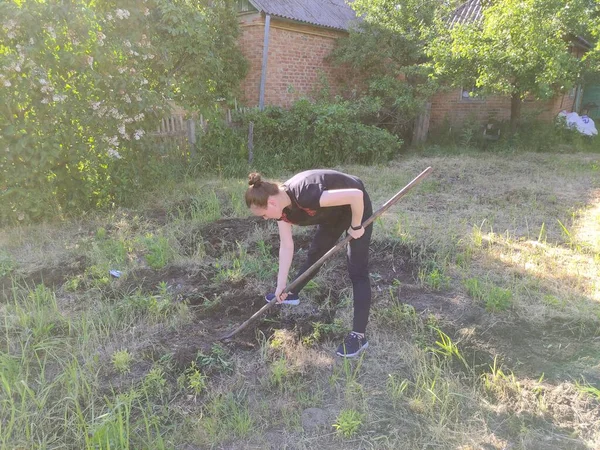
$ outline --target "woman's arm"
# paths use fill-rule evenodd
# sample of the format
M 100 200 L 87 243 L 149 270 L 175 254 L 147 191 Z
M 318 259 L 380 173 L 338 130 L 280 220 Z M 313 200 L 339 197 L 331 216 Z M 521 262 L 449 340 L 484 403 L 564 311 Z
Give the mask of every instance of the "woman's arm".
M 279 301 L 284 301 L 288 294 L 283 292 L 287 284 L 288 276 L 292 261 L 294 252 L 294 245 L 292 233 L 292 224 L 279 220 L 278 223 L 279 234 L 280 238 L 279 261 L 279 267 L 277 281 L 277 287 L 275 293 L 276 298 Z
M 364 210 L 363 191 L 359 189 L 350 189 L 327 190 L 323 192 L 320 198 L 320 206 L 323 207 L 350 205 L 352 214 L 351 226 L 356 227 L 360 226 L 362 223 L 362 218 Z M 364 232 L 364 230 L 349 230 L 349 234 L 356 239 L 360 237 Z

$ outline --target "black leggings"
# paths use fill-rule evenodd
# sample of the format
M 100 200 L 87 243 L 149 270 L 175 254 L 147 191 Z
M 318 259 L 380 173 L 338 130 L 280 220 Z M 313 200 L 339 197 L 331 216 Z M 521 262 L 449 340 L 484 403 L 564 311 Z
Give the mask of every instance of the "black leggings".
M 348 269 L 353 288 L 354 317 L 353 322 L 353 331 L 360 333 L 365 333 L 368 320 L 371 302 L 371 290 L 368 266 L 369 252 L 369 246 L 371 238 L 373 225 L 371 224 L 365 230 L 363 236 L 359 239 L 352 239 L 348 245 L 347 256 Z M 351 225 L 351 213 L 344 214 L 334 223 L 320 224 L 310 246 L 307 259 L 297 273 L 296 279 L 336 244 L 339 238 Z M 364 211 L 361 223 L 372 215 L 372 206 L 368 194 L 364 192 Z M 298 294 L 310 280 L 318 273 L 318 268 L 311 276 L 300 284 L 294 291 Z

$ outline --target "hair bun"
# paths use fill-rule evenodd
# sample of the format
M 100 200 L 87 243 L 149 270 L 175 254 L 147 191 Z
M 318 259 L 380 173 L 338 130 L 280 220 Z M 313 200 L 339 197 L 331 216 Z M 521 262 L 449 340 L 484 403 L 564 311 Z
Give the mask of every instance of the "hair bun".
M 249 185 L 252 186 L 259 187 L 262 182 L 260 173 L 256 172 L 249 174 L 248 179 L 249 177 Z

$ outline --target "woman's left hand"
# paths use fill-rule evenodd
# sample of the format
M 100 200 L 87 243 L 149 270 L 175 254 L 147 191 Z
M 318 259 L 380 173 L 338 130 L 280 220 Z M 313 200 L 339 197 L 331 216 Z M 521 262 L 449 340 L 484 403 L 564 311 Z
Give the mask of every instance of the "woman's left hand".
M 358 239 L 362 237 L 365 231 L 363 227 L 361 225 L 361 228 L 357 230 L 352 229 L 351 226 L 349 229 L 348 227 L 347 233 L 354 239 Z

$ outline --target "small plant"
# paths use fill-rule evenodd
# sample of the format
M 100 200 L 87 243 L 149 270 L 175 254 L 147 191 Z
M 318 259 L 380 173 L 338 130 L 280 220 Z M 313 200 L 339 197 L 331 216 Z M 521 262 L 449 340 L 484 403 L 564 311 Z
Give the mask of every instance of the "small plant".
M 521 387 L 513 372 L 509 374 L 504 373 L 504 372 L 498 364 L 497 357 L 496 355 L 493 363 L 490 367 L 490 373 L 486 373 L 482 375 L 484 382 L 484 387 L 489 391 L 500 397 L 503 397 L 512 393 L 521 393 Z
M 471 278 L 464 281 L 468 296 L 469 295 L 472 298 L 479 301 L 483 300 L 484 296 L 484 289 L 482 284 L 479 279 L 475 278 Z
M 106 286 L 110 284 L 110 278 L 109 271 L 108 267 L 99 265 L 91 265 L 85 270 L 84 277 L 86 281 L 86 285 L 90 287 L 101 288 Z
M 204 404 L 202 418 L 200 425 L 204 435 L 209 444 L 214 444 L 233 437 L 241 438 L 247 435 L 252 431 L 254 424 L 247 402 L 242 391 L 235 394 L 229 393 L 225 395 L 221 394 L 214 396 Z
M 287 360 L 283 357 L 275 361 L 271 364 L 270 371 L 270 380 L 273 385 L 282 388 L 285 380 L 290 374 L 290 369 L 288 366 Z
M 512 305 L 513 296 L 511 291 L 494 285 L 493 283 L 487 282 L 483 282 L 476 278 L 471 278 L 464 281 L 468 295 L 474 299 L 483 302 L 487 310 L 493 312 L 505 311 L 511 307 Z
M 393 326 L 404 323 L 415 323 L 417 316 L 416 311 L 412 305 L 404 304 L 398 301 L 394 301 L 392 305 L 378 311 L 378 316 L 382 322 L 388 325 Z
M 129 372 L 131 368 L 131 364 L 133 360 L 132 356 L 127 349 L 123 349 L 113 353 L 112 358 L 112 363 L 115 370 L 122 374 Z
M 456 344 L 452 341 L 450 337 L 438 328 L 432 327 L 434 331 L 438 333 L 440 339 L 435 342 L 435 347 L 431 347 L 427 349 L 435 354 L 440 355 L 446 358 L 457 358 L 467 369 L 468 367 L 467 363 L 462 355 Z
M 504 311 L 509 309 L 512 305 L 512 291 L 495 286 L 490 289 L 484 300 L 487 311 L 495 312 Z
M 96 233 L 95 234 L 97 239 L 105 239 L 107 235 L 107 231 L 105 228 L 101 227 L 99 227 L 96 231 Z
M 561 309 L 564 309 L 566 305 L 566 301 L 555 296 L 553 295 L 547 294 L 542 297 L 542 299 L 543 303 L 547 304 L 547 305 Z
M 160 295 L 145 295 L 138 291 L 132 295 L 124 299 L 123 308 L 132 310 L 145 315 L 155 320 L 168 317 L 175 309 L 175 306 L 172 302 L 170 296 L 164 297 Z
M 438 267 L 436 263 L 426 265 L 430 267 L 420 268 L 418 275 L 419 280 L 422 285 L 430 289 L 438 291 L 444 289 L 448 287 L 450 283 L 450 277 L 445 275 L 442 268 Z
M 195 396 L 201 394 L 206 388 L 206 381 L 207 377 L 200 370 L 194 360 L 184 373 L 184 383 L 187 388 L 193 392 Z
M 148 373 L 143 380 L 142 387 L 145 393 L 150 397 L 160 397 L 165 393 L 167 388 L 166 383 L 167 382 L 164 376 L 164 370 L 160 367 L 153 367 Z
M 10 254 L 0 249 L 0 277 L 6 276 L 12 272 L 16 266 L 15 262 Z
M 170 262 L 174 256 L 174 252 L 171 247 L 167 239 L 163 236 L 154 236 L 150 234 L 145 237 L 144 242 L 147 249 L 146 260 L 151 268 L 158 269 L 162 268 Z
M 358 431 L 361 425 L 362 425 L 363 415 L 357 411 L 353 409 L 346 409 L 341 411 L 335 422 L 333 426 L 340 435 L 346 438 L 354 436 Z
M 74 292 L 78 290 L 81 286 L 82 282 L 83 281 L 81 276 L 77 276 L 70 278 L 65 282 L 63 286 L 66 291 L 70 292 Z
M 203 371 L 207 372 L 211 371 L 229 373 L 233 372 L 233 363 L 226 349 L 222 345 L 215 343 L 208 354 L 204 354 L 199 351 L 197 358 L 198 364 Z
M 576 380 L 575 383 L 576 389 L 580 392 L 598 400 L 600 400 L 600 389 L 590 384 L 582 377 L 582 383 Z
M 193 200 L 190 208 L 191 220 L 198 223 L 204 223 L 213 222 L 221 218 L 221 207 L 219 199 L 215 191 L 211 190 L 209 193 L 201 198 L 196 198 Z M 181 216 L 185 214 L 180 209 L 179 214 Z
M 561 221 L 557 219 L 557 221 L 560 227 L 564 237 L 567 245 L 572 249 L 576 249 L 579 247 L 578 246 L 575 240 L 575 237 Z
M 314 322 L 312 324 L 313 331 L 308 335 L 303 337 L 301 342 L 305 345 L 310 346 L 316 345 L 319 341 L 320 342 L 327 337 L 336 337 L 340 336 L 344 333 L 345 329 L 343 322 L 339 319 L 335 319 L 332 323 Z
M 404 397 L 404 394 L 408 387 L 409 381 L 406 379 L 394 374 L 389 374 L 388 377 L 387 384 L 386 382 L 387 391 L 394 402 L 398 402 L 402 398 Z

